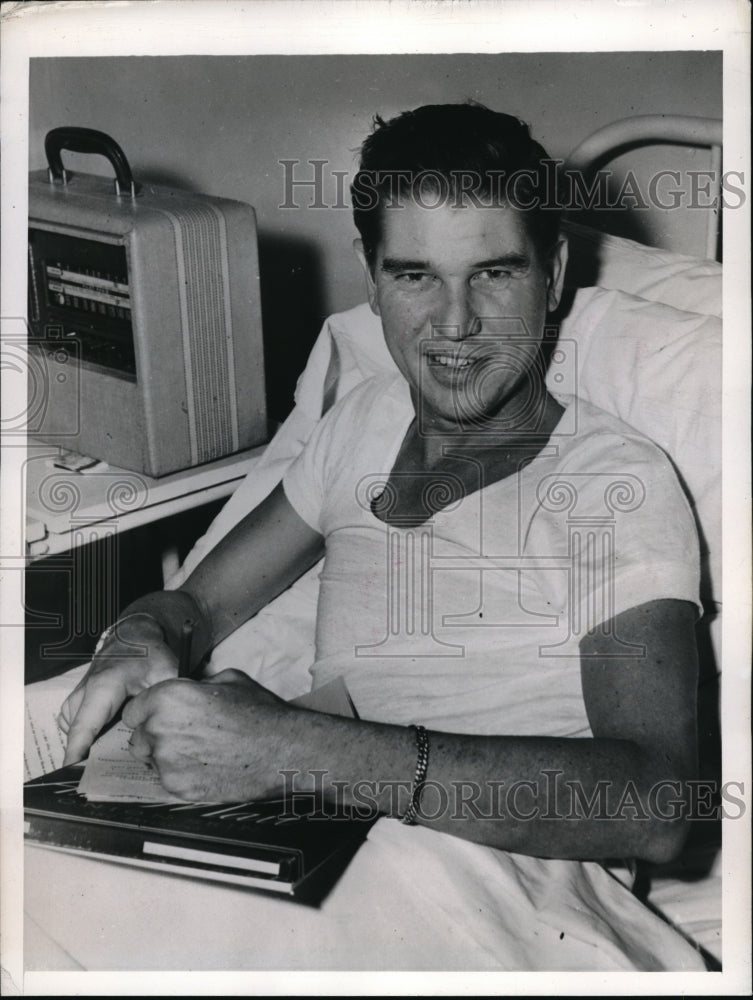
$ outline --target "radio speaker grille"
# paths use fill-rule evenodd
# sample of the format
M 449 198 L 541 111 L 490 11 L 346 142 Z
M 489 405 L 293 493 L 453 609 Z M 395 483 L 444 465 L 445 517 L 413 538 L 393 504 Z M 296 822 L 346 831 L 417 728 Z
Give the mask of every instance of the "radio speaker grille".
M 175 236 L 179 283 L 190 441 L 193 462 L 202 463 L 238 449 L 238 424 L 234 391 L 234 360 L 232 346 L 232 319 L 227 281 L 228 268 L 224 217 L 212 205 L 191 207 L 177 216 L 163 209 L 171 222 Z

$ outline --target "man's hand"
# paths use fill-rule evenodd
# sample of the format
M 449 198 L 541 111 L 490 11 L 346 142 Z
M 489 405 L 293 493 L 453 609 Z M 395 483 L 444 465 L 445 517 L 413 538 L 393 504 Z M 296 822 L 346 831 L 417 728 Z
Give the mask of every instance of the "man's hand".
M 147 615 L 134 615 L 123 622 L 94 658 L 88 672 L 63 704 L 58 721 L 62 730 L 67 733 L 67 744 L 64 765 L 75 763 L 86 756 L 92 743 L 100 731 L 117 713 L 127 698 L 134 696 L 160 681 L 177 676 L 178 668 L 177 659 L 165 641 L 163 630 L 155 620 Z
M 278 795 L 282 790 L 280 770 L 286 766 L 281 754 L 288 749 L 285 723 L 297 711 L 240 671 L 229 669 L 201 683 L 181 679 L 169 680 L 157 684 L 135 697 L 124 709 L 123 721 L 134 730 L 131 742 L 131 752 L 139 759 L 154 765 L 164 789 L 189 801 L 214 802 L 235 802 Z

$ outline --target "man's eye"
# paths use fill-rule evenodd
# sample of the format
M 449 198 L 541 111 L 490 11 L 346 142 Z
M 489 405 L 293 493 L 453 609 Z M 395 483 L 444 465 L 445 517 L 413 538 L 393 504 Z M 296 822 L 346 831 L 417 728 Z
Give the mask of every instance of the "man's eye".
M 478 272 L 474 276 L 474 280 L 478 282 L 491 284 L 500 283 L 509 278 L 510 272 L 501 268 L 488 268 Z
M 407 285 L 418 286 L 423 283 L 428 285 L 432 276 L 424 272 L 405 272 L 395 276 L 398 282 Z

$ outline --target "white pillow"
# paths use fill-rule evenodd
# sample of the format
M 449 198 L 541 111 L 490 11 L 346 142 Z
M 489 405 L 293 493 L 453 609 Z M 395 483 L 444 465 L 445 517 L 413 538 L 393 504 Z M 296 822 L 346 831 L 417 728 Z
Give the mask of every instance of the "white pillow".
M 722 316 L 722 265 L 716 261 L 704 260 L 644 245 L 624 238 L 609 235 L 567 221 L 563 227 L 569 239 L 570 251 L 566 280 L 568 287 L 597 286 L 603 288 L 620 290 L 685 311 Z
M 672 459 L 696 512 L 705 556 L 701 592 L 705 600 L 721 601 L 721 362 L 722 340 L 721 322 L 717 317 L 686 312 L 619 291 L 591 288 L 578 290 L 573 305 L 560 327 L 561 365 L 574 367 L 575 393 L 617 416 L 659 444 Z M 552 364 L 548 374 L 549 388 L 556 393 L 556 364 Z

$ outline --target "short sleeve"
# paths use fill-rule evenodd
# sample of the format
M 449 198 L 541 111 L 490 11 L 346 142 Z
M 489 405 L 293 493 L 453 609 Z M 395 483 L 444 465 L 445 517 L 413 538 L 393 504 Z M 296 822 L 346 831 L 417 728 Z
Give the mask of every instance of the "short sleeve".
M 377 379 L 370 379 L 359 384 L 333 406 L 315 427 L 306 445 L 283 477 L 283 487 L 288 500 L 302 518 L 315 530 L 326 535 L 324 519 L 325 502 L 331 502 L 333 486 L 340 481 L 352 462 L 353 450 L 359 446 L 366 420 L 372 408 L 371 403 Z
M 658 599 L 678 599 L 694 603 L 700 617 L 700 558 L 698 536 L 692 512 L 669 460 L 660 449 L 645 439 L 605 433 L 588 437 L 560 470 L 537 483 L 537 511 L 531 533 L 539 564 L 562 567 L 560 572 L 541 573 L 548 603 L 569 616 L 571 635 L 582 636 L 600 624 L 633 607 Z
M 283 477 L 283 486 L 286 497 L 299 515 L 313 530 L 323 533 L 322 524 L 322 510 L 325 493 L 326 468 L 328 452 L 331 446 L 333 417 L 337 414 L 331 410 L 316 426 L 309 440 Z

